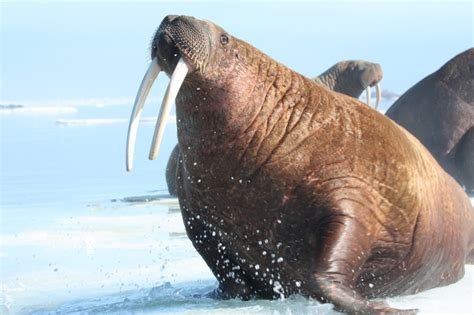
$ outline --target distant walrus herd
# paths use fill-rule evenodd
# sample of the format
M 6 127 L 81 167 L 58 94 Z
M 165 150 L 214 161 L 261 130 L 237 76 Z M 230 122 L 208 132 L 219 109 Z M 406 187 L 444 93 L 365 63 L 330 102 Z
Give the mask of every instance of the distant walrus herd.
M 150 66 L 140 86 L 131 117 L 127 142 L 127 170 L 131 169 L 138 122 L 147 95 L 157 75 L 163 71 L 171 77 L 158 119 L 150 155 L 152 159 L 156 157 L 172 102 L 176 104 L 178 144 L 174 151 L 172 170 L 167 176 L 175 185 L 187 234 L 192 243 L 217 278 L 219 286 L 209 295 L 216 298 L 271 299 L 298 294 L 333 304 L 338 311 L 353 314 L 411 314 L 417 310 L 398 310 L 375 298 L 414 293 L 455 282 L 464 276 L 464 264 L 474 262 L 474 213 L 465 189 L 473 191 L 474 124 L 473 93 L 474 50 L 470 49 L 450 61 L 438 71 L 421 81 L 401 97 L 386 114 L 393 120 L 355 99 L 365 88 L 376 85 L 380 101 L 378 82 L 382 79 L 381 66 L 360 61 L 340 63 L 313 80 L 299 74 L 212 23 L 187 16 L 167 16 L 161 23 L 152 41 Z

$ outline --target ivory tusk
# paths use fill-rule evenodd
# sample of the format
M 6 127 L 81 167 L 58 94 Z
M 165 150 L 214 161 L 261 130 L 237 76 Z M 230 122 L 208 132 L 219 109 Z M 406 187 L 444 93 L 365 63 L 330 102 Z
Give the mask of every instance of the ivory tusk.
M 370 106 L 371 104 L 371 89 L 369 85 L 366 89 L 366 97 L 367 105 Z
M 128 129 L 126 151 L 126 168 L 129 173 L 133 166 L 133 162 L 134 150 L 138 126 L 143 107 L 149 92 L 156 78 L 161 70 L 155 57 L 152 61 L 148 69 L 143 78 L 138 91 L 137 94 L 131 116 Z
M 174 102 L 184 80 L 189 70 L 188 66 L 181 57 L 172 75 L 164 97 L 163 101 L 157 121 L 153 138 L 152 145 L 150 150 L 149 159 L 152 160 L 156 159 L 164 132 L 166 124 L 171 108 L 172 103 Z
M 378 107 L 381 101 L 382 93 L 380 83 L 377 83 L 376 86 L 376 102 L 375 109 L 378 109 Z

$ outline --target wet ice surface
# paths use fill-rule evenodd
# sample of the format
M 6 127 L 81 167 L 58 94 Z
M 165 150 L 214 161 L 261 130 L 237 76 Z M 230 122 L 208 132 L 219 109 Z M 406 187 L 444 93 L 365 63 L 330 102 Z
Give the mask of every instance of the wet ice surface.
M 4 265 L 2 304 L 13 314 L 32 314 L 63 313 L 73 314 L 92 313 L 116 313 L 205 314 L 302 314 L 333 313 L 332 306 L 298 296 L 291 297 L 282 301 L 253 301 L 245 302 L 237 300 L 217 301 L 204 296 L 216 287 L 216 281 L 201 258 L 195 251 L 186 236 L 178 207 L 178 200 L 152 195 L 124 198 L 125 201 L 106 201 L 88 206 L 87 214 L 58 218 L 42 228 L 4 234 L 2 238 L 3 244 L 2 258 Z M 424 313 L 473 313 L 474 293 L 473 266 L 466 266 L 466 275 L 460 282 L 447 287 L 434 289 L 415 295 L 388 299 L 391 305 L 403 308 L 418 308 Z

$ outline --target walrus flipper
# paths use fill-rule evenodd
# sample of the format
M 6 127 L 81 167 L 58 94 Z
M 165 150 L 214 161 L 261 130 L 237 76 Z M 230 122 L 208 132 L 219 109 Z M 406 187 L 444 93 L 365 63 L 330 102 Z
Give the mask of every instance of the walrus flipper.
M 177 164 L 178 166 L 179 162 L 181 159 L 179 156 L 180 151 L 179 149 L 179 145 L 176 145 L 172 151 L 169 158 L 166 168 L 166 180 L 169 194 L 172 196 L 177 196 Z
M 468 130 L 458 145 L 456 152 L 455 159 L 455 163 L 461 174 L 456 178 L 465 188 L 468 194 L 474 195 L 474 127 Z
M 323 219 L 320 225 L 325 226 L 324 231 L 320 237 L 324 239 L 319 252 L 317 254 L 319 258 L 316 262 L 316 269 L 313 274 L 314 283 L 320 293 L 320 300 L 332 303 L 338 311 L 350 314 L 416 314 L 417 310 L 413 309 L 409 310 L 403 310 L 392 308 L 386 303 L 379 301 L 369 301 L 357 292 L 357 280 L 362 270 L 364 264 L 371 254 L 372 242 L 373 237 L 369 236 L 374 232 L 368 227 L 373 226 L 356 219 L 350 215 L 344 214 L 339 215 L 331 215 L 327 219 Z

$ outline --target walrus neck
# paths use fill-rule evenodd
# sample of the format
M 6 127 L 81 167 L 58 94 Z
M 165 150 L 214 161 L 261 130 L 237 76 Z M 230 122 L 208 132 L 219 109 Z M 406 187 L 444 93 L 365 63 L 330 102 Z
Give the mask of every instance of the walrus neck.
M 356 84 L 351 77 L 351 73 L 346 71 L 345 67 L 341 67 L 340 64 L 332 67 L 314 79 L 315 82 L 321 85 L 325 86 L 331 90 L 338 92 L 343 91 L 344 94 L 357 98 L 360 96 L 364 89 L 360 84 Z
M 314 82 L 296 73 L 266 56 L 262 54 L 253 60 L 259 67 L 251 66 L 242 67 L 238 64 L 232 67 L 231 74 L 223 78 L 223 84 L 212 83 L 195 80 L 190 76 L 177 99 L 177 110 L 178 138 L 184 165 L 188 173 L 200 179 L 218 173 L 221 178 L 231 178 L 237 171 L 241 177 L 250 176 L 265 164 L 272 156 L 282 140 L 280 130 L 291 130 L 298 124 L 306 124 L 311 116 L 318 121 L 324 121 L 322 116 L 327 115 L 328 109 L 307 105 L 311 103 L 320 104 L 311 91 L 315 88 Z
M 265 108 L 271 111 L 272 107 L 277 105 L 275 100 L 266 100 L 262 89 L 268 93 L 280 72 L 286 68 L 267 56 L 243 44 L 239 49 L 240 54 L 237 61 L 224 65 L 225 70 L 218 69 L 219 73 L 214 76 L 218 79 L 203 78 L 199 73 L 190 73 L 185 81 L 176 100 L 177 108 L 178 135 L 183 134 L 179 139 L 181 144 L 190 145 L 196 141 L 201 142 L 203 138 L 209 139 L 215 144 L 232 142 L 233 140 L 242 136 L 254 120 L 258 112 Z M 266 71 L 266 75 L 261 74 Z

